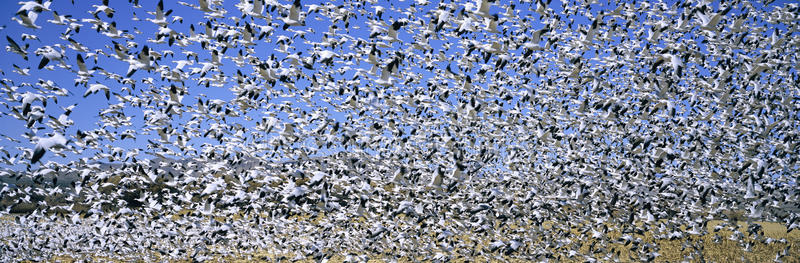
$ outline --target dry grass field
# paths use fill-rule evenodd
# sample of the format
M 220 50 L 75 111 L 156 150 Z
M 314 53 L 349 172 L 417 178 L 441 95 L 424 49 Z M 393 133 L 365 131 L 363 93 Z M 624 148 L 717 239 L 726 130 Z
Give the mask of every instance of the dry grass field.
M 641 244 L 653 242 L 658 244 L 658 256 L 653 262 L 699 262 L 701 257 L 705 262 L 774 262 L 777 254 L 784 254 L 780 262 L 800 262 L 800 231 L 786 232 L 785 226 L 778 223 L 768 222 L 757 222 L 762 228 L 763 241 L 757 241 L 748 233 L 746 222 L 739 222 L 736 226 L 715 220 L 708 224 L 708 234 L 701 236 L 684 235 L 684 237 L 670 240 L 656 239 L 652 233 L 632 234 L 633 239 L 641 238 Z M 631 262 L 640 261 L 631 250 L 636 248 L 634 243 L 627 244 L 623 242 L 603 243 L 599 242 L 592 247 L 592 239 L 572 240 L 583 244 L 580 253 L 586 255 L 593 248 L 595 259 L 602 262 L 615 260 L 606 256 L 610 253 L 618 255 L 617 259 L 621 262 Z M 265 250 L 260 252 L 216 257 L 212 262 L 273 262 L 297 258 L 295 254 L 278 254 Z M 367 254 L 366 257 L 353 257 L 364 254 L 353 251 L 350 258 L 359 261 L 380 262 L 395 261 L 402 262 L 431 261 L 423 257 L 415 258 L 404 257 L 399 259 L 384 255 Z M 527 261 L 505 256 L 487 257 L 483 256 L 471 257 L 464 255 L 451 255 L 450 259 L 454 262 L 525 262 Z M 84 259 L 100 262 L 125 262 L 111 258 L 91 256 L 63 255 L 50 258 L 51 262 L 74 262 Z M 556 250 L 555 262 L 587 262 L 590 258 L 582 256 L 570 257 L 567 250 Z M 620 240 L 623 234 L 618 231 L 609 231 L 607 234 L 608 240 Z M 327 262 L 342 262 L 348 259 L 348 255 L 335 255 Z M 735 241 L 730 238 L 738 227 L 745 241 Z M 153 252 L 147 261 L 154 259 L 158 261 L 165 260 Z M 317 262 L 312 259 L 300 259 L 293 262 Z M 482 250 L 484 246 L 488 245 L 488 241 L 478 246 L 477 250 Z M 188 258 L 184 260 L 172 260 L 176 262 L 192 262 Z M 580 236 L 578 228 L 573 229 L 576 236 Z M 543 244 L 528 244 L 532 247 Z M 545 228 L 549 227 L 546 223 Z

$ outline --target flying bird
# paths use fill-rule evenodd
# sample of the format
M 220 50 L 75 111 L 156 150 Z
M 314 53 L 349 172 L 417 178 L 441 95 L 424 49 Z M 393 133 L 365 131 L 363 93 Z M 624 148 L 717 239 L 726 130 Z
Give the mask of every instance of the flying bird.
M 54 133 L 49 137 L 43 138 L 39 138 L 34 149 L 33 154 L 30 160 L 32 164 L 37 162 L 44 156 L 45 152 L 51 149 L 66 148 L 69 141 L 62 135 L 58 133 Z

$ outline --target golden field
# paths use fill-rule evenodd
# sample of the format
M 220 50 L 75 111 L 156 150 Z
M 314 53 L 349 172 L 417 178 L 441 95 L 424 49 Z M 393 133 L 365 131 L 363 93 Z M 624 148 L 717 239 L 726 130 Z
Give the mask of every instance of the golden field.
M 661 239 L 657 241 L 651 233 L 644 233 L 643 235 L 631 234 L 634 238 L 642 238 L 642 244 L 649 242 L 654 242 L 658 244 L 660 257 L 655 258 L 654 262 L 699 262 L 701 256 L 705 262 L 773 262 L 777 255 L 783 253 L 782 262 L 800 262 L 800 231 L 793 231 L 787 234 L 785 225 L 772 222 L 757 222 L 763 229 L 763 238 L 771 238 L 771 242 L 755 241 L 747 232 L 747 226 L 745 222 L 739 222 L 737 226 L 729 224 L 715 232 L 715 227 L 726 223 L 715 219 L 707 225 L 709 233 L 703 236 L 686 235 L 682 238 L 671 240 Z M 641 260 L 632 256 L 636 254 L 630 251 L 634 245 L 621 242 L 610 242 L 594 244 L 595 259 L 601 262 L 614 261 L 614 258 L 605 257 L 610 253 L 618 255 L 617 259 L 621 262 L 633 262 Z M 214 258 L 211 262 L 271 262 L 296 258 L 296 254 L 282 255 L 276 254 L 269 251 L 231 256 L 221 256 Z M 469 257 L 461 255 L 452 255 L 451 261 L 458 262 L 482 262 L 486 261 L 499 262 L 505 261 L 512 262 L 527 262 L 512 256 L 497 256 L 491 257 L 483 256 Z M 64 255 L 52 257 L 50 262 L 75 262 L 81 259 L 104 262 L 124 262 L 106 257 L 97 257 L 90 255 Z M 367 256 L 369 262 L 383 262 L 396 260 L 400 262 L 429 261 L 422 257 L 416 258 L 403 257 L 398 259 L 387 255 L 371 254 Z M 555 258 L 551 260 L 558 262 L 585 262 L 591 259 L 583 256 L 567 257 L 567 251 L 554 251 Z M 588 238 L 581 240 L 574 240 L 582 243 L 580 254 L 588 254 L 592 240 Z M 735 227 L 744 235 L 743 242 L 729 239 Z M 617 240 L 623 235 L 617 231 L 609 231 L 607 234 L 608 240 Z M 327 262 L 340 262 L 345 261 L 347 255 L 334 255 Z M 489 241 L 479 244 L 477 250 L 483 250 Z M 163 260 L 154 251 L 150 259 Z M 579 228 L 573 229 L 575 236 L 581 236 Z M 304 259 L 297 262 L 317 262 L 313 259 Z M 182 260 L 172 260 L 176 262 L 192 262 L 189 258 Z M 752 242 L 749 251 L 745 251 L 748 242 Z M 529 247 L 537 247 L 536 239 Z M 701 251 L 701 255 L 695 251 Z

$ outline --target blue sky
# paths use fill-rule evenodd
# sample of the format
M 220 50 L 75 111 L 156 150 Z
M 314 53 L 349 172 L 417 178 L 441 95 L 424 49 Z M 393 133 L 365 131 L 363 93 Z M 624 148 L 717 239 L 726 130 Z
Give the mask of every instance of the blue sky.
M 63 112 L 59 107 L 77 104 L 70 117 L 75 123 L 63 132 L 70 137 L 80 130 L 84 132 L 100 127 L 98 113 L 112 104 L 120 103 L 113 95 L 109 101 L 100 93 L 83 97 L 86 87 L 74 84 L 75 73 L 59 68 L 52 70 L 36 70 L 40 57 L 33 54 L 37 47 L 55 43 L 64 45 L 67 64 L 76 69 L 77 52 L 68 48 L 69 43 L 63 39 L 67 26 L 50 24 L 46 21 L 52 19 L 52 13 L 44 11 L 35 23 L 42 29 L 30 29 L 9 21 L 3 32 L 21 45 L 30 44 L 28 61 L 23 60 L 21 56 L 9 54 L 2 68 L 6 78 L 18 85 L 24 82 L 35 83 L 39 80 L 52 80 L 59 87 L 69 90 L 70 96 L 58 97 L 58 103 L 49 102 L 45 111 L 45 123 L 48 115 L 56 117 Z M 141 1 L 142 8 L 127 8 L 131 5 L 123 1 L 112 1 L 110 6 L 116 10 L 112 19 L 100 13 L 97 18 L 107 23 L 116 22 L 117 29 L 126 31 L 135 37 L 129 41 L 138 45 L 129 49 L 131 53 L 138 52 L 145 44 L 155 51 L 174 50 L 176 60 L 183 50 L 197 52 L 200 62 L 210 60 L 210 54 L 196 45 L 183 48 L 160 44 L 148 43 L 148 39 L 153 39 L 158 26 L 145 20 L 154 16 L 146 13 L 155 9 L 156 1 Z M 93 30 L 90 24 L 79 20 L 90 17 L 95 5 L 99 5 L 101 1 L 77 1 L 74 5 L 67 1 L 55 1 L 50 8 L 62 15 L 72 15 L 83 24 L 79 33 L 71 32 L 68 36 L 92 50 L 100 49 L 109 54 L 113 52 L 112 40 L 124 44 L 126 39 L 110 39 Z M 184 21 L 168 24 L 173 30 L 188 34 L 190 25 L 194 25 L 196 32 L 202 32 L 205 19 L 202 12 L 167 0 L 164 10 L 173 10 L 171 17 L 182 16 Z M 195 102 L 195 96 L 203 94 L 203 100 L 218 99 L 228 101 L 235 97 L 229 86 L 207 88 L 187 80 L 189 95 L 183 102 Z M 274 33 L 257 44 L 257 55 L 263 60 L 274 54 L 279 61 L 286 55 L 273 51 L 277 47 L 274 42 L 282 35 L 292 37 L 293 33 L 278 29 Z M 107 71 L 123 75 L 128 63 L 113 58 L 98 56 L 97 62 L 85 56 L 87 68 L 101 67 Z M 3 128 L 2 134 L 18 139 L 19 135 L 30 131 L 21 120 L 6 115 L 1 117 L 3 122 L 10 124 Z M 309 14 L 306 20 L 307 25 L 317 31 L 313 34 L 307 34 L 307 41 L 319 41 L 329 25 L 329 21 L 313 19 L 322 15 Z M 125 115 L 131 117 L 131 126 L 111 130 L 119 132 L 129 129 L 139 131 L 144 125 L 144 111 L 137 108 L 123 107 Z M 147 140 L 157 138 L 140 134 L 135 141 L 129 140 L 104 141 L 104 146 L 128 149 L 145 147 Z M 380 1 L 376 5 L 384 6 L 388 12 L 382 16 L 386 22 L 396 20 L 400 15 L 391 11 L 391 5 L 403 10 L 411 5 L 411 1 L 392 2 Z M 369 32 L 366 16 L 350 19 L 350 25 L 362 27 L 352 30 L 349 36 L 367 39 Z M 88 82 L 107 85 L 115 93 L 122 94 L 124 87 L 130 89 L 132 85 L 124 85 L 101 76 L 95 76 Z M 228 59 L 219 69 L 229 77 L 234 77 L 239 70 L 247 74 L 253 72 L 250 66 L 239 68 Z M 312 102 L 326 108 L 330 118 L 342 122 L 346 120 L 346 114 L 338 111 L 316 96 Z M 34 144 L 24 139 L 20 144 L 3 139 L 0 144 L 7 150 L 18 154 L 17 147 L 33 148 Z M 157 74 L 139 71 L 133 75 L 132 79 L 155 78 L 154 85 L 167 89 L 171 83 L 159 81 Z M 228 11 L 225 23 L 235 23 L 232 18 L 241 14 L 234 5 L 239 1 L 225 1 L 224 8 Z M 254 121 L 246 121 L 241 118 L 229 118 L 246 126 L 254 125 L 264 114 L 259 110 L 250 114 Z M 20 76 L 12 71 L 12 65 L 31 68 L 32 76 Z M 69 161 L 79 156 L 71 155 L 65 159 L 49 154 L 42 161 Z M 35 134 L 44 137 L 53 130 L 38 122 L 34 127 L 44 127 Z M 293 45 L 298 52 L 310 47 L 296 37 Z M 303 109 L 310 110 L 317 105 L 304 105 L 295 99 L 284 99 Z M 6 10 L 17 10 L 20 6 L 13 2 L 2 2 Z M 174 118 L 172 122 L 176 125 L 189 120 L 192 116 L 187 114 L 180 118 Z M 412 41 L 412 35 L 402 31 L 398 37 L 404 41 Z M 274 109 L 268 109 L 284 121 L 288 115 Z M 36 35 L 39 39 L 22 41 L 22 34 Z M 297 80 L 295 87 L 309 86 L 308 80 Z M 447 42 L 433 40 L 430 44 L 435 47 Z M 201 138 L 196 140 L 198 144 L 215 142 Z M 257 19 L 251 23 L 265 25 L 265 20 Z M 160 65 L 175 66 L 168 60 L 163 60 Z M 422 13 L 423 8 L 416 19 L 429 19 Z M 90 156 L 97 151 L 87 150 L 83 156 Z M 459 49 L 448 49 L 448 55 L 455 54 Z M 428 78 L 432 75 L 427 72 L 417 72 Z M 501 12 L 500 7 L 494 6 L 492 12 Z M 370 66 L 363 63 L 359 67 L 369 70 Z M 351 78 L 353 72 L 348 72 L 342 77 Z M 225 54 L 234 57 L 236 49 Z M 18 91 L 33 90 L 28 87 L 21 87 Z M 303 1 L 304 5 L 314 4 L 310 1 Z M 392 54 L 386 50 L 383 58 Z M 340 5 L 340 1 L 333 1 L 333 5 Z M 273 99 L 276 103 L 282 99 Z M 344 27 L 340 20 L 339 27 Z M 281 84 L 274 87 L 280 89 Z
M 22 27 L 10 20 L 3 32 L 21 45 L 30 44 L 28 61 L 23 60 L 21 56 L 10 54 L 2 66 L 7 78 L 13 80 L 18 85 L 23 82 L 35 83 L 40 79 L 51 80 L 72 93 L 68 96 L 58 98 L 58 103 L 49 102 L 45 113 L 58 117 L 59 106 L 78 105 L 70 116 L 75 124 L 66 130 L 66 134 L 74 135 L 78 129 L 90 130 L 98 126 L 98 111 L 120 101 L 114 97 L 108 100 L 101 94 L 91 95 L 85 98 L 81 97 L 86 87 L 73 85 L 75 75 L 71 72 L 61 69 L 36 71 L 40 59 L 32 53 L 37 47 L 50 43 L 68 44 L 62 37 L 66 27 L 47 23 L 52 17 L 51 12 L 44 12 L 36 22 L 43 28 L 36 30 Z M 126 1 L 111 2 L 116 11 L 112 19 L 100 14 L 100 19 L 107 22 L 116 22 L 118 29 L 132 32 L 139 29 L 143 34 L 132 34 L 136 37 L 130 41 L 138 43 L 138 47 L 130 48 L 134 52 L 140 50 L 143 45 L 148 45 L 155 50 L 161 51 L 167 45 L 147 43 L 147 38 L 153 38 L 158 26 L 143 19 L 153 17 L 145 12 L 155 9 L 156 1 L 142 1 L 143 8 L 131 9 Z M 203 21 L 202 12 L 173 2 L 165 4 L 165 9 L 173 9 L 172 16 L 183 16 L 184 23 L 171 23 L 170 27 L 177 31 L 188 33 L 190 23 L 200 30 Z M 102 49 L 106 52 L 111 52 L 112 40 L 101 35 L 90 28 L 91 24 L 83 23 L 80 33 L 71 33 L 71 38 L 91 49 Z M 70 14 L 79 19 L 92 17 L 88 10 L 93 10 L 92 5 L 101 3 L 97 1 L 79 1 L 74 6 L 66 1 L 57 1 L 50 7 L 63 15 Z M 229 100 L 235 96 L 226 88 L 206 88 L 188 83 L 191 87 L 190 91 L 191 95 L 205 94 L 208 99 Z M 108 71 L 123 75 L 128 65 L 124 62 L 112 58 L 100 57 L 98 63 L 86 58 L 87 67 L 100 66 Z M 20 120 L 16 120 L 9 116 L 3 116 L 3 122 L 14 125 L 6 125 L 1 133 L 19 139 L 19 135 L 29 131 Z M 143 147 L 146 143 L 146 139 L 155 137 L 140 135 L 135 142 L 130 140 L 121 140 L 106 143 L 111 146 L 124 148 Z M 123 111 L 132 118 L 132 129 L 143 126 L 143 111 L 127 107 Z M 89 83 L 100 83 L 109 86 L 113 92 L 121 93 L 124 85 L 101 77 L 93 77 Z M 17 144 L 4 139 L 0 145 L 13 152 L 15 147 L 27 147 L 32 148 L 33 144 L 25 141 Z M 12 72 L 12 65 L 17 65 L 23 68 L 32 67 L 32 76 L 19 76 Z M 197 52 L 201 61 L 209 59 L 209 54 L 196 46 L 190 46 L 186 50 Z M 76 51 L 66 49 L 67 63 L 76 68 Z M 224 63 L 222 71 L 231 76 L 237 70 L 232 63 Z M 258 48 L 264 50 L 263 55 L 267 55 L 276 45 L 262 42 Z M 230 1 L 223 6 L 230 11 L 229 15 L 234 15 L 239 12 L 234 6 L 235 2 Z M 24 42 L 20 39 L 22 34 L 32 34 L 38 36 L 39 40 L 29 40 Z M 13 2 L 2 2 L 7 10 L 16 10 L 19 6 Z M 146 72 L 137 72 L 132 78 L 158 77 Z M 310 26 L 320 26 L 322 22 L 308 20 Z M 36 133 L 41 137 L 51 130 L 46 129 Z M 168 86 L 168 83 L 156 81 L 156 86 Z M 134 14 L 143 21 L 133 21 Z M 47 160 L 58 159 L 49 154 Z M 187 119 L 175 119 L 176 124 Z M 124 38 L 115 41 L 125 44 Z M 179 57 L 181 49 L 174 49 Z M 174 66 L 170 61 L 165 65 Z M 193 101 L 191 97 L 185 101 Z M 251 69 L 241 69 L 247 72 Z
M 98 112 L 111 104 L 120 103 L 113 95 L 109 101 L 101 93 L 82 97 L 86 87 L 73 85 L 75 77 L 74 73 L 58 68 L 52 71 L 35 69 L 41 59 L 32 52 L 40 46 L 50 43 L 70 44 L 61 38 L 67 26 L 49 24 L 46 20 L 53 19 L 51 12 L 43 12 L 36 23 L 42 29 L 31 29 L 23 27 L 9 20 L 6 28 L 2 32 L 11 37 L 21 45 L 30 44 L 28 61 L 23 60 L 21 56 L 8 54 L 2 69 L 6 74 L 5 78 L 11 79 L 18 85 L 23 82 L 35 83 L 40 79 L 51 80 L 72 93 L 68 96 L 58 98 L 58 103 L 49 102 L 45 112 L 58 118 L 59 106 L 64 107 L 73 104 L 79 104 L 69 117 L 76 123 L 66 130 L 66 134 L 73 135 L 79 130 L 87 131 L 98 127 Z M 110 6 L 116 10 L 113 18 L 109 18 L 101 13 L 97 17 L 106 22 L 116 22 L 118 30 L 127 30 L 130 34 L 137 30 L 143 34 L 132 34 L 135 38 L 130 41 L 138 43 L 138 47 L 132 47 L 131 52 L 138 52 L 145 45 L 160 52 L 171 48 L 165 44 L 148 43 L 147 40 L 153 38 L 159 26 L 144 20 L 153 16 L 145 12 L 155 10 L 156 1 L 141 1 L 142 8 L 132 9 L 127 1 L 112 1 Z M 183 16 L 183 22 L 170 23 L 169 27 L 177 31 L 188 33 L 191 23 L 198 31 L 202 29 L 201 23 L 205 21 L 201 11 L 177 4 L 177 2 L 167 1 L 165 10 L 173 9 L 172 16 Z M 99 34 L 91 28 L 91 24 L 85 22 L 79 33 L 71 33 L 70 37 L 92 50 L 101 49 L 108 53 L 113 52 L 111 39 Z M 90 10 L 94 10 L 93 5 L 99 5 L 101 1 L 78 1 L 73 5 L 67 1 L 55 1 L 50 7 L 61 15 L 70 14 L 76 19 L 91 18 Z M 203 93 L 209 99 L 231 100 L 235 95 L 226 88 L 206 88 L 187 81 L 191 97 L 187 97 L 185 101 L 194 103 L 193 97 Z M 100 57 L 97 63 L 86 57 L 87 67 L 99 66 L 108 71 L 123 75 L 128 66 L 125 62 L 112 58 Z M 3 127 L 2 134 L 19 139 L 19 134 L 31 131 L 24 126 L 24 122 L 4 115 L 1 122 L 9 124 Z M 119 140 L 105 143 L 109 146 L 127 148 L 144 147 L 148 140 L 157 136 L 139 135 L 136 140 Z M 133 125 L 121 129 L 136 129 L 143 126 L 143 110 L 129 107 L 124 107 L 125 114 L 132 117 L 131 121 Z M 102 77 L 95 76 L 89 83 L 99 83 L 107 85 L 113 92 L 122 93 L 122 87 L 130 87 Z M 25 141 L 18 144 L 3 139 L 1 145 L 14 153 L 14 147 L 33 147 L 32 143 Z M 17 65 L 23 68 L 32 67 L 32 76 L 20 76 L 13 72 L 11 65 Z M 258 47 L 262 56 L 270 54 L 275 45 L 271 43 L 260 42 Z M 196 45 L 185 49 L 197 52 L 201 61 L 211 59 L 209 54 Z M 229 10 L 228 16 L 235 16 L 239 14 L 234 1 L 228 1 L 223 8 Z M 67 64 L 76 67 L 76 54 L 74 50 L 66 49 Z M 228 75 L 233 75 L 238 69 L 228 60 L 221 69 Z M 131 78 L 138 79 L 150 77 L 157 78 L 156 74 L 138 72 Z M 2 2 L 6 10 L 17 10 L 20 6 L 13 2 Z M 32 34 L 38 36 L 39 40 L 21 41 L 21 34 Z M 309 19 L 307 23 L 311 26 L 322 26 L 323 22 Z M 173 120 L 174 124 L 187 121 L 189 116 Z M 48 128 L 38 132 L 37 135 L 43 136 L 52 131 Z M 156 81 L 154 85 L 169 87 L 169 83 Z M 54 155 L 48 155 L 44 160 L 59 160 Z M 176 58 L 181 56 L 179 47 L 170 49 L 175 50 Z M 164 60 L 162 65 L 175 66 L 170 60 Z M 125 39 L 112 39 L 120 43 L 125 43 Z M 142 21 L 133 21 L 134 14 Z M 241 71 L 250 72 L 251 68 L 247 67 Z M 234 50 L 226 55 L 235 55 Z M 233 22 L 229 18 L 225 22 Z
M 37 47 L 59 43 L 65 46 L 66 63 L 76 69 L 77 52 L 67 47 L 70 43 L 60 38 L 67 27 L 48 23 L 53 17 L 51 12 L 43 12 L 35 23 L 43 28 L 35 30 L 23 27 L 10 19 L 19 6 L 15 1 L 0 3 L 8 12 L 6 26 L 1 32 L 22 45 L 29 44 L 29 61 L 23 60 L 21 56 L 8 52 L 0 66 L 4 73 L 3 78 L 8 79 L 18 86 L 25 82 L 34 84 L 40 79 L 52 81 L 71 92 L 68 96 L 58 97 L 58 103 L 49 99 L 45 112 L 44 123 L 48 119 L 47 115 L 58 117 L 62 112 L 61 107 L 78 104 L 70 117 L 75 123 L 63 133 L 73 137 L 78 130 L 89 131 L 100 127 L 98 112 L 120 101 L 113 95 L 109 101 L 100 93 L 83 97 L 86 87 L 74 84 L 75 73 L 56 67 L 54 71 L 36 69 L 41 57 L 33 54 Z M 388 91 L 369 83 L 377 77 L 371 75 L 361 79 L 361 93 L 348 90 L 343 96 L 325 97 L 317 93 L 307 101 L 300 96 L 306 94 L 302 88 L 311 86 L 310 80 L 296 79 L 293 84 L 299 90 L 290 97 L 277 96 L 290 90 L 280 83 L 262 90 L 261 97 L 273 95 L 270 99 L 273 106 L 253 109 L 239 117 L 226 117 L 227 124 L 239 124 L 246 128 L 252 128 L 272 111 L 281 121 L 289 121 L 290 115 L 279 107 L 281 102 L 287 102 L 301 111 L 323 110 L 329 120 L 344 123 L 358 116 L 359 110 L 338 110 L 326 101 L 331 98 L 336 105 L 355 94 L 361 100 L 370 99 L 367 91 L 382 92 L 391 96 L 424 89 L 429 81 L 437 82 L 435 73 L 419 68 L 422 63 L 408 58 L 402 68 L 409 74 L 420 74 L 420 84 L 396 85 L 396 90 Z M 98 18 L 107 23 L 116 22 L 118 30 L 126 30 L 134 36 L 128 43 L 137 43 L 129 48 L 131 53 L 139 52 L 145 45 L 158 52 L 174 50 L 174 58 L 164 58 L 158 65 L 174 67 L 173 60 L 186 59 L 182 51 L 197 52 L 199 62 L 209 61 L 212 55 L 195 43 L 187 47 L 169 46 L 165 43 L 156 44 L 147 41 L 154 38 L 159 26 L 145 19 L 154 17 L 146 12 L 155 10 L 156 1 L 141 1 L 142 8 L 130 8 L 128 1 L 112 1 L 111 5 L 116 11 L 112 19 L 98 13 Z M 278 12 L 273 12 L 275 32 L 258 42 L 253 48 L 257 57 L 264 62 L 274 55 L 277 62 L 283 60 L 287 55 L 276 51 L 276 42 L 282 35 L 293 40 L 294 51 L 308 55 L 312 47 L 304 42 L 319 42 L 332 23 L 319 14 L 309 14 L 306 19 L 307 27 L 282 30 Z M 230 81 L 221 87 L 205 87 L 192 80 L 185 81 L 185 88 L 188 94 L 183 100 L 184 105 L 193 106 L 199 97 L 204 101 L 218 99 L 229 102 L 237 97 L 231 88 L 236 86 L 237 70 L 248 76 L 253 76 L 253 66 L 239 67 L 229 59 L 224 59 L 220 70 Z M 117 134 L 129 129 L 139 133 L 135 141 L 130 139 L 100 142 L 100 147 L 119 147 L 124 149 L 147 148 L 148 140 L 157 141 L 158 135 L 154 130 L 148 135 L 141 134 L 145 128 L 152 128 L 144 121 L 154 115 L 145 108 L 125 106 L 122 111 L 131 118 L 131 125 L 118 128 L 105 128 Z M 147 97 L 148 91 L 167 95 L 171 83 L 159 80 L 159 74 L 140 71 L 131 76 L 138 82 L 135 89 L 95 73 L 88 83 L 100 83 L 108 86 L 114 94 L 127 94 L 122 88 L 132 89 L 133 95 Z M 173 10 L 170 19 L 180 15 L 184 21 L 169 23 L 169 28 L 187 35 L 192 24 L 197 32 L 202 32 L 207 19 L 203 17 L 203 12 L 168 0 L 164 10 Z M 32 149 L 34 144 L 20 135 L 32 131 L 24 126 L 24 122 L 5 113 L 0 119 L 5 124 L 0 133 L 22 141 L 18 143 L 5 139 L 0 140 L 0 146 L 14 154 L 20 153 L 17 147 Z M 78 33 L 71 33 L 70 37 L 92 50 L 100 49 L 107 54 L 113 54 L 112 40 L 92 29 L 89 22 L 79 22 L 84 25 Z M 511 78 L 532 78 L 527 86 L 501 87 L 516 94 L 510 102 L 502 104 L 506 111 L 521 101 L 521 94 L 539 92 L 548 79 L 506 70 Z M 79 20 L 93 17 L 90 13 L 102 1 L 76 1 L 75 5 L 67 1 L 57 1 L 50 7 L 62 15 L 70 14 Z M 570 109 L 578 108 L 578 101 L 589 98 L 604 99 L 618 95 L 602 89 L 597 92 L 585 87 L 579 87 L 578 97 L 551 95 L 558 101 L 563 100 Z M 362 8 L 370 15 L 375 10 L 372 6 L 382 6 L 387 10 L 381 19 L 387 23 L 406 16 L 390 10 L 392 5 L 400 9 L 408 9 L 414 1 L 377 1 Z M 83 54 L 88 68 L 97 66 L 124 76 L 129 63 L 100 55 L 97 62 Z M 241 18 L 241 12 L 234 6 L 240 1 L 226 1 L 224 7 L 228 12 L 225 18 L 217 21 L 232 25 L 237 20 L 263 26 L 268 24 L 262 19 Z M 452 39 L 437 39 L 430 37 L 429 42 L 436 52 L 442 51 L 444 56 L 459 56 L 465 51 Z M 368 14 L 351 19 L 349 36 L 366 40 L 369 36 Z M 611 51 L 590 49 L 575 50 L 569 51 L 588 60 L 611 56 Z M 351 80 L 358 69 L 370 70 L 371 65 L 363 61 L 342 75 L 333 74 L 334 81 Z M 581 15 L 572 15 L 569 29 L 576 31 L 587 28 L 593 21 Z M 531 32 L 543 28 L 538 14 L 518 7 L 519 17 L 532 13 L 529 23 Z M 70 155 L 65 159 L 48 153 L 42 161 L 70 161 L 80 157 L 93 156 L 97 151 L 88 149 L 81 155 Z M 383 49 L 382 60 L 389 60 L 399 48 L 409 48 L 408 44 L 394 43 Z M 170 126 L 178 130 L 193 118 L 192 114 L 171 117 Z M 417 12 L 410 20 L 430 21 L 429 11 L 438 4 L 434 2 Z M 651 26 L 627 29 L 628 35 L 640 39 L 647 38 Z M 602 10 L 609 11 L 617 6 L 604 1 L 591 4 L 593 16 Z M 551 109 L 538 106 L 521 109 L 524 114 L 543 114 Z M 195 138 L 191 141 L 199 150 L 204 143 L 218 144 L 213 138 Z M 413 42 L 414 33 L 401 30 L 397 36 L 405 43 Z M 12 64 L 31 69 L 31 76 L 21 76 L 13 71 Z M 294 36 L 292 30 L 314 28 L 314 33 L 307 33 L 305 40 Z M 459 71 L 456 61 L 433 62 L 439 70 L 449 65 L 454 70 Z M 684 101 L 675 101 L 684 116 L 693 114 Z M 553 81 L 561 69 L 551 66 L 544 74 Z M 53 130 L 43 124 L 36 123 L 33 127 L 44 127 L 35 134 L 43 137 Z M 455 94 L 444 101 L 456 107 L 463 94 Z M 498 3 L 493 5 L 490 12 L 505 16 L 506 10 Z M 555 0 L 549 5 L 557 14 L 563 11 L 561 2 Z M 544 60 L 557 61 L 555 52 L 543 52 Z M 199 124 L 201 130 L 208 129 L 214 122 L 204 120 Z M 39 40 L 22 40 L 22 34 L 35 34 Z M 629 97 L 617 97 L 623 102 L 632 104 L 639 102 Z M 147 78 L 154 78 L 152 89 L 140 81 Z M 231 48 L 224 55 L 235 57 L 239 49 Z M 699 65 L 699 75 L 708 75 L 710 71 Z M 337 21 L 338 32 L 344 32 L 344 21 Z M 276 137 L 282 128 L 278 127 L 266 137 Z M 19 88 L 17 92 L 36 91 L 28 86 Z M 685 37 L 701 42 L 703 38 L 689 34 Z M 488 41 L 498 35 L 487 35 L 477 40 Z M 522 50 L 512 50 L 509 55 L 520 57 Z M 349 41 L 341 50 L 349 51 L 353 41 Z M 376 122 L 387 122 L 382 116 L 373 116 Z M 346 149 L 340 146 L 335 146 L 326 153 Z M 644 14 L 638 14 L 639 23 L 647 19 Z M 440 84 L 452 87 L 460 84 L 449 82 Z M 647 124 L 641 125 L 643 133 L 649 132 Z M 484 82 L 474 84 L 486 88 L 490 83 Z M 433 117 L 441 117 L 441 111 L 434 110 Z M 414 127 L 405 126 L 404 130 L 407 135 Z M 574 132 L 575 127 L 567 126 L 566 133 Z M 19 102 L 8 102 L 9 107 L 19 106 Z M 302 1 L 304 7 L 315 3 L 311 1 Z M 125 45 L 126 39 L 112 39 Z M 477 68 L 463 74 L 476 74 Z M 444 49 L 440 47 L 451 44 L 454 48 Z M 314 65 L 318 69 L 325 67 L 318 62 Z M 644 34 L 635 37 L 637 29 Z M 256 78 L 252 78 L 261 85 L 266 85 Z M 528 6 L 515 1 L 516 6 Z M 776 2 L 771 5 L 781 5 L 786 2 Z M 620 142 L 608 141 L 609 146 Z M 711 5 L 715 10 L 719 4 L 715 3 Z M 732 9 L 731 15 L 741 11 Z M 611 46 L 620 39 L 612 39 Z M 315 71 L 303 70 L 308 75 Z M 609 71 L 604 77 L 613 76 Z M 763 8 L 757 2 L 755 8 Z M 486 64 L 494 65 L 494 59 Z M 655 44 L 654 49 L 664 45 Z M 333 1 L 338 6 L 342 1 Z M 500 98 L 487 98 L 494 101 Z M 140 159 L 149 157 L 143 154 Z M 405 107 L 413 111 L 414 107 Z

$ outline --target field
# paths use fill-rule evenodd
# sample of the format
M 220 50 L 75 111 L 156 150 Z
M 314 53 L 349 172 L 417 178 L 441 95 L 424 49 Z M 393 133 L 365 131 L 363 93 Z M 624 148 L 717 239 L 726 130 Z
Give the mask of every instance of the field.
M 567 248 L 552 248 L 554 257 L 549 260 L 559 262 L 615 261 L 624 262 L 644 261 L 640 258 L 635 258 L 633 251 L 648 243 L 658 243 L 657 253 L 660 255 L 652 260 L 656 262 L 696 262 L 702 260 L 708 262 L 800 262 L 797 257 L 800 253 L 800 230 L 787 233 L 784 225 L 772 222 L 756 222 L 763 228 L 749 235 L 746 222 L 739 222 L 735 225 L 719 220 L 713 220 L 708 223 L 706 235 L 691 235 L 670 239 L 657 239 L 652 232 L 629 234 L 631 242 L 627 242 L 620 231 L 607 231 L 605 240 L 616 240 L 616 242 L 597 241 L 579 227 L 572 228 L 572 232 L 576 237 L 572 241 L 581 244 L 579 253 L 585 255 L 593 254 L 595 257 L 575 256 L 571 257 Z M 290 260 L 294 262 L 319 262 L 311 258 L 304 258 L 301 253 L 282 253 L 265 249 L 256 252 L 222 256 L 211 258 L 210 262 L 270 262 Z M 395 261 L 400 262 L 433 261 L 441 258 L 401 256 L 351 251 L 349 255 L 330 255 L 326 262 L 364 261 L 373 262 Z M 475 261 L 512 262 L 541 261 L 529 259 L 521 259 L 517 256 L 496 256 L 453 254 L 446 259 L 453 262 L 471 262 Z M 86 259 L 94 261 L 126 262 L 113 257 L 87 255 L 62 255 L 49 258 L 50 262 L 75 262 Z M 139 260 L 152 261 L 167 260 L 154 251 L 149 255 L 143 255 Z M 489 241 L 476 244 L 475 251 L 489 251 Z M 320 218 L 314 219 L 296 217 L 292 220 L 305 221 L 320 221 Z M 730 237 L 739 234 L 743 235 L 742 241 L 734 241 Z M 553 223 L 545 222 L 542 226 L 544 230 L 549 230 Z M 547 246 L 534 240 L 530 247 Z M 182 260 L 169 260 L 173 262 L 192 262 L 189 258 Z M 506 226 L 511 229 L 520 229 L 516 226 Z M 467 240 L 471 238 L 464 236 L 458 237 Z M 609 229 L 620 229 L 613 227 L 609 225 Z M 779 254 L 780 261 L 775 260 Z

